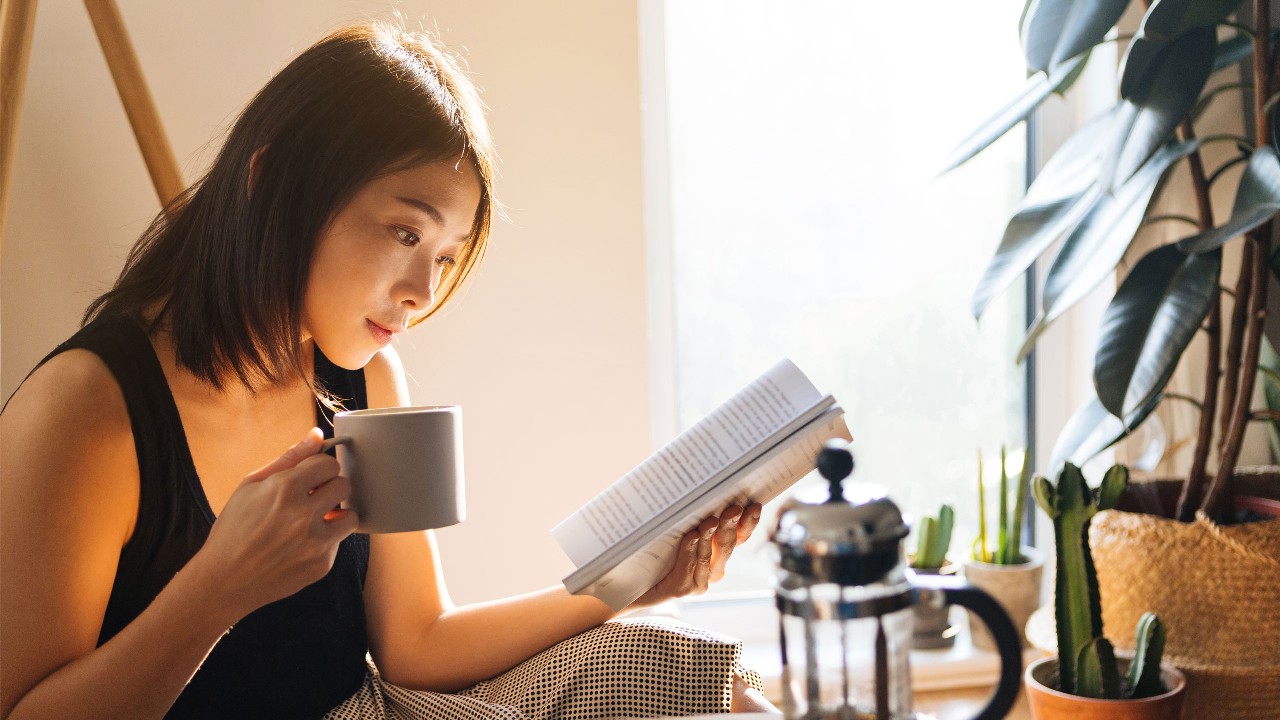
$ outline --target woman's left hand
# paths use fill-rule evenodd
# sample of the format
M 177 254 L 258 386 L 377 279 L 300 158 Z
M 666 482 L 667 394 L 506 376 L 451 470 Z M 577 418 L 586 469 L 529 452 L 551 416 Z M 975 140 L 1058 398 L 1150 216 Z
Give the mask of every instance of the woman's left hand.
M 691 594 L 700 594 L 706 591 L 710 583 L 720 580 L 724 576 L 726 563 L 736 547 L 746 541 L 758 525 L 762 506 L 758 503 L 752 503 L 744 507 L 730 506 L 718 517 L 713 516 L 706 519 L 695 529 L 684 535 L 678 546 L 673 566 L 666 576 L 634 603 L 632 607 L 643 607 Z

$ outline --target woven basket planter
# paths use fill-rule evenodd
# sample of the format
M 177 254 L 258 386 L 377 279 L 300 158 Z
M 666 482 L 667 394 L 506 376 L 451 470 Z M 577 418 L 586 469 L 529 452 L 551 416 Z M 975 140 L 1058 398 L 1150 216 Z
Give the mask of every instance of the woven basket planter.
M 1201 516 L 1189 524 L 1137 512 L 1107 511 L 1096 516 L 1091 524 L 1090 541 L 1097 571 L 1106 635 L 1120 650 L 1133 650 L 1136 622 L 1145 611 L 1157 612 L 1169 630 L 1164 659 L 1185 672 L 1188 682 L 1184 718 L 1280 719 L 1280 519 L 1229 526 L 1218 525 Z

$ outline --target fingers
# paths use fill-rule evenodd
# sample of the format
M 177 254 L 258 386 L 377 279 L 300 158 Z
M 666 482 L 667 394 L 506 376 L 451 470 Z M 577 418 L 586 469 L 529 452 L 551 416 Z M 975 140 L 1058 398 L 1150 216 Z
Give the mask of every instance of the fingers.
M 710 582 L 716 582 L 723 578 L 727 561 L 738 543 L 738 530 L 744 509 L 737 506 L 731 506 L 722 513 L 718 519 L 718 526 L 714 529 L 713 542 L 714 558 L 710 566 Z
M 716 518 L 709 518 L 701 523 L 698 529 L 698 538 L 696 548 L 696 558 L 690 591 L 696 593 L 704 592 L 707 588 L 710 580 L 717 522 Z
M 339 538 L 344 538 L 358 530 L 359 520 L 358 514 L 354 510 L 346 509 L 332 509 L 322 517 L 330 533 Z
M 304 460 L 318 453 L 323 442 L 323 435 L 319 429 L 313 427 L 298 443 L 288 449 L 280 456 L 271 462 L 246 476 L 243 482 L 251 482 L 260 481 L 277 473 L 294 468 Z
M 744 510 L 737 529 L 737 544 L 740 545 L 747 540 L 758 526 L 761 518 L 762 506 L 760 503 L 751 503 Z
M 316 508 L 317 512 L 328 512 L 349 498 L 351 493 L 351 482 L 346 478 L 340 475 L 331 478 L 310 492 L 312 505 Z
M 671 569 L 665 577 L 640 599 L 646 604 L 672 598 L 705 592 L 711 582 L 719 580 L 725 573 L 725 566 L 735 547 L 750 537 L 760 521 L 761 504 L 751 503 L 745 506 L 730 506 L 718 517 L 712 516 L 705 519 L 694 529 L 684 534 L 680 539 Z

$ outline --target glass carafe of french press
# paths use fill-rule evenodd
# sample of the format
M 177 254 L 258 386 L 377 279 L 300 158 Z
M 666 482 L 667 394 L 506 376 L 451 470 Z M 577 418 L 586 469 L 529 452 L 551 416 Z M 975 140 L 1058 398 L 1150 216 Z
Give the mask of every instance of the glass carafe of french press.
M 976 717 L 981 720 L 1005 717 L 1016 698 L 1022 669 L 1021 644 L 1008 616 L 993 598 L 955 578 L 913 575 L 908 572 L 902 542 L 909 532 L 896 505 L 875 486 L 843 482 L 853 469 L 853 458 L 847 449 L 828 445 L 819 456 L 818 469 L 830 484 L 824 498 L 812 503 L 792 499 L 783 507 L 772 539 L 780 555 L 775 599 L 780 612 L 784 713 L 788 720 L 905 720 L 920 717 L 913 713 L 909 661 L 913 604 L 960 605 L 970 609 L 986 623 L 997 644 L 1002 666 L 1000 681 L 986 707 Z

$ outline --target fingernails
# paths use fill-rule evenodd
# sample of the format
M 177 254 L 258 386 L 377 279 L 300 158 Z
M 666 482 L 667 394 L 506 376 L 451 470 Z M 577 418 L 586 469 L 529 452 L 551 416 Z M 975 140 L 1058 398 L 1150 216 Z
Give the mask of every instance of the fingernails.
M 716 528 L 712 527 L 703 532 L 703 539 L 710 539 L 714 533 Z

